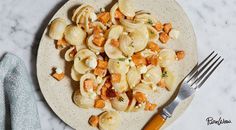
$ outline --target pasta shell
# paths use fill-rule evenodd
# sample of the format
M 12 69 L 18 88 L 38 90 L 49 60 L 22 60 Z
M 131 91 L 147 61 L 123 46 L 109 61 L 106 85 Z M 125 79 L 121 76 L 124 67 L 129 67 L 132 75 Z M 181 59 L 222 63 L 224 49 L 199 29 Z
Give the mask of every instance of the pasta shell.
M 65 56 L 65 60 L 69 62 L 69 61 L 73 61 L 74 59 L 74 57 L 71 57 L 70 54 L 75 48 L 76 47 L 73 47 L 69 48 L 66 52 L 64 58 Z
M 130 17 L 134 17 L 135 15 L 135 10 L 133 6 L 133 3 L 132 2 L 134 1 L 130 0 L 119 0 L 118 2 L 119 6 L 119 10 L 126 16 Z
M 99 96 L 101 94 L 101 90 L 103 86 L 108 78 L 109 77 L 105 77 L 99 85 L 97 89 L 97 92 L 96 92 Z
M 128 87 L 128 84 L 126 79 L 126 75 L 125 74 L 121 74 L 121 78 L 120 82 L 116 83 L 112 83 L 112 85 L 114 88 L 116 92 L 122 93 L 126 91 L 127 91 Z
M 176 55 L 174 50 L 170 49 L 162 49 L 159 54 L 159 63 L 161 67 L 168 67 L 172 65 L 176 60 Z
M 110 73 L 121 73 L 126 74 L 129 70 L 129 66 L 125 61 L 121 61 L 117 59 L 109 59 L 108 64 L 108 69 Z
M 126 34 L 122 34 L 119 39 L 120 45 L 119 47 L 120 49 L 126 56 L 131 57 L 134 53 L 135 49 L 132 44 L 133 43 L 131 38 Z
M 87 40 L 87 44 L 89 49 L 96 53 L 99 53 L 104 52 L 104 48 L 102 47 L 96 46 L 93 42 L 94 37 L 92 34 Z
M 134 19 L 134 21 L 139 22 L 146 24 L 152 25 L 158 22 L 157 21 L 157 20 L 153 15 L 145 13 L 139 13 L 138 15 L 137 13 Z
M 176 78 L 172 72 L 167 69 L 165 69 L 166 73 L 166 75 L 168 76 L 164 77 L 164 80 L 166 84 L 167 89 L 171 91 L 173 87 L 176 83 Z
M 74 61 L 74 67 L 77 72 L 81 74 L 85 74 L 87 72 L 91 70 L 92 69 L 85 64 L 85 60 L 89 57 L 96 57 L 96 55 L 91 51 L 87 49 L 83 49 L 79 51 L 76 55 Z
M 136 29 L 136 30 L 130 33 L 130 36 L 133 40 L 132 46 L 133 45 L 135 49 L 135 52 L 138 52 L 144 49 L 145 49 L 145 48 L 147 45 L 149 39 L 148 32 L 147 28 L 144 26 L 143 25 L 140 29 Z
M 152 26 L 151 25 L 147 25 L 147 26 L 149 37 L 150 40 L 155 41 L 159 39 L 159 34 L 156 29 Z
M 108 36 L 108 39 L 118 39 L 122 33 L 123 31 L 123 27 L 120 25 L 113 25 L 110 29 Z
M 104 47 L 105 52 L 110 59 L 113 59 L 124 58 L 124 57 L 120 49 L 116 47 L 114 47 L 111 43 L 111 39 L 108 39 L 105 44 Z
M 113 108 L 119 111 L 125 111 L 127 108 L 129 103 L 129 99 L 127 95 L 125 94 L 127 93 L 122 93 L 124 94 L 120 94 L 119 97 L 117 97 L 111 100 L 111 104 Z
M 63 36 L 66 26 L 67 26 L 65 20 L 61 18 L 57 18 L 53 20 L 50 25 L 49 32 L 49 37 L 55 40 L 59 40 L 63 38 Z
M 81 74 L 75 71 L 77 70 L 74 69 L 74 65 L 71 69 L 71 78 L 75 81 L 79 81 L 82 75 L 83 74 Z
M 148 94 L 152 92 L 151 86 L 150 88 L 150 84 L 140 83 L 138 85 L 137 84 L 135 88 L 133 88 L 133 93 L 135 93 L 140 92 L 145 94 L 146 95 L 150 95 Z
M 82 27 L 72 25 L 68 25 L 70 26 L 67 26 L 64 33 L 65 37 L 65 39 L 69 44 L 74 45 L 82 45 L 84 42 L 86 37 L 86 33 L 80 28 Z
M 138 71 L 136 67 L 133 67 L 128 71 L 127 76 L 127 80 L 129 85 L 131 89 L 135 87 L 141 80 L 141 75 L 139 71 Z
M 152 82 L 150 83 L 156 84 L 161 80 L 162 72 L 160 66 L 151 66 L 148 70 L 143 76 L 143 80 L 147 82 Z
M 90 79 L 94 81 L 95 81 L 96 84 L 96 79 L 95 75 L 90 73 L 87 73 L 83 75 L 80 79 L 80 94 L 83 96 L 88 97 L 88 93 L 84 90 L 84 82 L 85 80 Z
M 114 4 L 110 11 L 111 20 L 113 24 L 117 24 L 117 22 L 115 18 L 115 12 L 118 8 L 118 3 L 117 3 L 115 4 Z
M 75 22 L 77 17 L 78 17 L 78 14 L 81 14 L 82 10 L 87 6 L 89 5 L 84 4 L 80 6 L 73 11 L 72 20 L 74 22 Z
M 124 26 L 125 30 L 125 31 L 130 32 L 131 32 L 141 27 L 143 24 L 141 23 L 134 22 L 130 20 L 125 19 L 121 19 L 120 21 L 122 26 Z
M 91 99 L 87 97 L 81 95 L 79 91 L 78 90 L 74 92 L 73 99 L 74 103 L 78 106 L 82 108 L 88 109 L 86 108 L 92 108 L 94 105 L 94 100 Z
M 116 130 L 119 126 L 121 121 L 120 118 L 120 114 L 119 116 L 118 112 L 112 111 L 107 111 L 103 113 L 99 116 L 99 124 L 98 122 L 99 126 L 99 129 L 102 130 Z

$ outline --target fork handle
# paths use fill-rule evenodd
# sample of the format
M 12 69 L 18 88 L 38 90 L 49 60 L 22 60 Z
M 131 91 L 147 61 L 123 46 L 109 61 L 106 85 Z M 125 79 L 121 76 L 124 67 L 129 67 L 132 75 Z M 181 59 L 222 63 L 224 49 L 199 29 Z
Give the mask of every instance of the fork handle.
M 163 115 L 159 113 L 155 115 L 154 115 L 151 120 L 147 123 L 143 130 L 159 130 L 165 122 L 166 121 L 166 117 Z

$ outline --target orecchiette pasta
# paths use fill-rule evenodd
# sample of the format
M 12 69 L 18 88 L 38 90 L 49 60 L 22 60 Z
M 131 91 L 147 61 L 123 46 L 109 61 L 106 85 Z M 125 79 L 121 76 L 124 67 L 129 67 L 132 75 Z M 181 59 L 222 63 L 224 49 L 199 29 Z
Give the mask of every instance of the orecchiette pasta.
M 82 96 L 78 90 L 76 91 L 75 91 L 73 96 L 73 100 L 75 104 L 82 108 L 87 108 L 85 109 L 93 107 L 94 103 L 94 100 L 89 98 L 85 96 Z
M 143 75 L 143 79 L 147 82 L 151 82 L 155 84 L 156 84 L 161 80 L 162 72 L 160 66 L 151 66 L 149 70 L 148 68 L 148 71 Z
M 98 123 L 99 125 L 99 129 L 102 130 L 116 130 L 120 124 L 120 117 L 118 113 L 114 111 L 111 111 L 107 112 L 107 111 L 103 113 L 99 116 L 99 123 Z
M 176 60 L 176 56 L 175 52 L 171 49 L 165 49 L 161 50 L 159 54 L 159 58 L 160 66 L 163 67 L 168 67 L 173 64 Z
M 82 75 L 83 74 L 81 74 L 75 71 L 77 70 L 74 69 L 74 65 L 71 69 L 71 78 L 75 81 L 79 81 Z
M 117 24 L 117 22 L 115 18 L 115 11 L 119 8 L 117 7 L 119 6 L 117 2 L 116 4 L 114 4 L 110 11 L 111 20 L 113 24 Z
M 133 6 L 132 0 L 119 0 L 118 2 L 120 11 L 126 16 L 130 17 L 134 17 L 135 15 L 135 10 Z
M 69 61 L 73 61 L 74 60 L 74 56 L 72 56 L 70 55 L 73 50 L 76 49 L 74 46 L 70 48 L 66 51 L 64 58 L 65 56 L 65 60 L 69 62 Z
M 121 93 L 127 91 L 128 88 L 128 84 L 126 79 L 126 75 L 125 74 L 121 74 L 121 78 L 120 82 L 116 83 L 112 83 L 112 87 L 113 86 L 115 91 Z
M 59 40 L 63 38 L 63 35 L 66 27 L 66 23 L 64 19 L 60 18 L 55 18 L 57 19 L 53 20 L 50 26 L 49 33 L 49 37 L 56 40 Z
M 64 36 L 66 41 L 70 44 L 73 45 L 80 45 L 84 44 L 84 43 L 86 37 L 86 33 L 78 26 L 70 25 L 66 27 L 64 34 L 66 36 Z
M 88 95 L 89 97 L 88 92 L 85 91 L 84 88 L 85 85 L 84 84 L 85 80 L 90 79 L 94 81 L 96 81 L 96 79 L 95 75 L 94 75 L 90 73 L 86 73 L 88 74 L 84 74 L 80 79 L 80 92 L 82 96 L 84 96 L 88 97 Z
M 87 40 L 87 44 L 88 48 L 97 54 L 98 53 L 104 52 L 104 48 L 102 47 L 100 47 L 94 44 L 93 41 L 94 37 L 92 34 Z
M 108 39 L 118 39 L 120 35 L 121 35 L 123 31 L 123 27 L 119 25 L 113 25 L 110 29 L 108 36 Z
M 124 58 L 124 55 L 123 55 L 121 50 L 117 47 L 114 47 L 111 42 L 111 39 L 108 39 L 105 44 L 104 47 L 105 52 L 109 58 L 113 59 Z
M 127 108 L 129 103 L 129 99 L 127 95 L 125 94 L 127 93 L 124 93 L 122 94 L 118 97 L 115 98 L 111 100 L 112 107 L 117 110 L 120 111 L 125 111 Z
M 129 65 L 124 61 L 122 61 L 118 59 L 110 59 L 108 62 L 108 69 L 110 73 L 127 73 L 129 70 Z
M 139 71 L 138 71 L 136 67 L 131 67 L 127 74 L 127 80 L 130 88 L 133 89 L 141 80 L 141 75 Z
M 131 57 L 134 53 L 135 49 L 132 43 L 133 43 L 133 42 L 129 35 L 127 34 L 122 34 L 119 39 L 120 45 L 119 47 L 120 49 L 124 54 L 125 55 L 129 57 Z

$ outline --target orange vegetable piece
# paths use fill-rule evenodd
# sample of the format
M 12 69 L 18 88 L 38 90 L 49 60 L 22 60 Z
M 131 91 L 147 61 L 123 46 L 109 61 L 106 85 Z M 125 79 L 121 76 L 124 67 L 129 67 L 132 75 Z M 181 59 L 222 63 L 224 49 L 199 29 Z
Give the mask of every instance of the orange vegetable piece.
M 178 59 L 178 60 L 182 60 L 185 56 L 185 52 L 183 51 L 178 51 L 177 50 L 176 55 Z
M 153 104 L 149 102 L 147 102 L 145 106 L 145 110 L 149 111 L 153 111 L 157 106 L 157 104 Z
M 56 48 L 59 49 L 61 47 L 65 47 L 67 44 L 67 42 L 63 39 L 59 40 L 58 40 L 56 44 Z
M 169 33 L 172 28 L 172 24 L 170 23 L 165 23 L 164 26 L 164 31 L 165 33 Z
M 134 94 L 134 98 L 138 101 L 136 102 L 142 103 L 147 101 L 147 98 L 144 93 L 138 92 Z
M 91 126 L 93 127 L 97 127 L 99 122 L 99 117 L 94 115 L 92 115 L 89 119 L 89 121 L 88 121 Z
M 111 43 L 114 47 L 119 47 L 120 44 L 118 40 L 114 39 L 113 40 L 112 38 Z
M 161 79 L 158 84 L 158 86 L 162 87 L 163 88 L 167 87 L 166 86 L 165 80 L 163 79 Z
M 93 42 L 94 44 L 100 47 L 102 47 L 105 43 L 105 38 L 102 36 L 98 36 L 100 37 L 94 37 Z
M 160 47 L 155 43 L 153 42 L 149 42 L 148 45 L 148 47 L 150 50 L 159 52 L 160 51 Z
M 101 99 L 99 99 L 95 100 L 95 102 L 94 107 L 97 108 L 104 108 L 105 106 L 105 101 Z
M 94 35 L 96 36 L 100 36 L 100 33 L 104 32 L 103 31 L 99 26 L 95 26 L 93 32 Z
M 154 56 L 147 57 L 147 63 L 152 65 L 156 65 L 154 66 L 158 65 L 158 57 L 156 55 L 152 55 Z
M 158 31 L 162 31 L 164 27 L 163 26 L 161 22 L 157 22 L 155 25 L 155 29 Z
M 108 88 L 104 86 L 103 86 L 101 90 L 101 99 L 105 100 L 109 99 L 108 98 L 106 94 Z
M 169 39 L 169 37 L 167 33 L 164 32 L 160 33 L 160 35 L 159 40 L 163 43 L 167 43 Z
M 52 75 L 56 80 L 61 81 L 65 76 L 65 74 L 63 73 L 59 74 L 55 73 Z
M 119 83 L 121 80 L 121 74 L 117 73 L 113 73 L 115 74 L 111 74 L 111 82 L 114 83 Z
M 120 19 L 124 18 L 124 16 L 120 11 L 118 8 L 115 12 L 115 17 L 116 19 Z
M 99 60 L 98 59 L 98 63 L 97 67 L 104 69 L 107 69 L 108 63 L 107 61 Z
M 84 81 L 84 85 L 85 91 L 87 91 L 94 88 L 94 81 L 92 79 L 88 79 Z
M 146 59 L 140 54 L 142 53 L 137 53 L 132 56 L 132 60 L 135 64 L 137 66 L 142 65 L 146 65 L 147 63 Z
M 98 20 L 105 24 L 106 23 L 110 20 L 110 13 L 108 12 L 103 12 L 99 14 L 98 15 Z
M 107 70 L 105 69 L 100 68 L 96 67 L 94 70 L 94 74 L 102 77 L 106 74 Z

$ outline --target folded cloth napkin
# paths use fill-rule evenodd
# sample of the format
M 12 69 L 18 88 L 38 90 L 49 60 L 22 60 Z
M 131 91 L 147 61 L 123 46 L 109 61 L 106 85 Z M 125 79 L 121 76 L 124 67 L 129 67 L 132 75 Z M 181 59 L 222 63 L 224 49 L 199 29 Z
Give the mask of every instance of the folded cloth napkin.
M 22 60 L 13 54 L 9 53 L 5 54 L 0 62 L 0 130 L 40 130 L 40 124 L 36 103 L 33 95 L 32 88 L 33 85 L 27 73 L 26 69 Z

